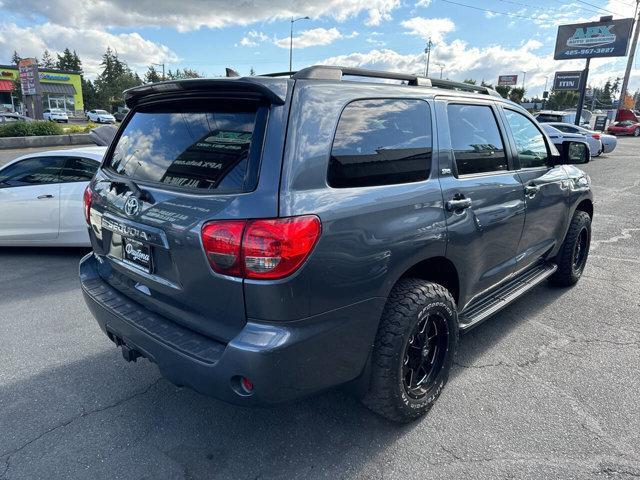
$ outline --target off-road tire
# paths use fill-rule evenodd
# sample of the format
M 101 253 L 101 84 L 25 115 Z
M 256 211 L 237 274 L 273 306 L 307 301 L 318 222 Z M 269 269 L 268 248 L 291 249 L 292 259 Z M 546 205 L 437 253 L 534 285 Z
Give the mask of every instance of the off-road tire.
M 591 238 L 591 218 L 585 211 L 576 211 L 574 214 L 564 241 L 556 257 L 556 261 L 558 268 L 556 272 L 550 277 L 550 283 L 555 286 L 565 287 L 574 285 L 581 278 L 588 256 Z M 581 234 L 586 234 L 586 251 L 584 243 L 581 248 L 583 255 L 578 263 L 576 263 L 576 250 L 581 239 Z
M 413 278 L 406 278 L 399 281 L 390 294 L 384 309 L 372 351 L 371 372 L 368 390 L 364 396 L 363 401 L 371 410 L 394 422 L 407 423 L 420 417 L 428 412 L 439 396 L 448 379 L 458 343 L 458 319 L 455 301 L 449 291 L 440 285 Z M 429 386 L 422 398 L 413 398 L 408 394 L 403 375 L 403 364 L 407 355 L 409 342 L 421 322 L 427 321 L 434 316 L 445 328 L 441 329 L 447 336 L 442 338 L 446 347 L 442 349 L 441 367 L 434 371 L 432 381 L 425 383 Z

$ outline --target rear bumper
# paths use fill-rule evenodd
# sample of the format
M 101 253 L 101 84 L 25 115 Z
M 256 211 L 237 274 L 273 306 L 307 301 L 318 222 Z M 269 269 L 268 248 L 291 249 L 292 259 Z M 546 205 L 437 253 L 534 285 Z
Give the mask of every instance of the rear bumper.
M 135 352 L 157 364 L 163 376 L 178 385 L 187 386 L 203 394 L 241 405 L 269 405 L 296 399 L 354 379 L 363 371 L 374 339 L 384 299 L 372 299 L 299 321 L 279 324 L 267 324 L 250 321 L 227 345 L 181 326 L 145 308 L 121 294 L 101 279 L 97 272 L 99 260 L 91 253 L 82 259 L 80 265 L 80 278 L 85 301 L 103 331 L 117 344 L 124 345 L 123 352 Z M 255 387 L 249 396 L 239 388 L 239 375 L 250 379 Z

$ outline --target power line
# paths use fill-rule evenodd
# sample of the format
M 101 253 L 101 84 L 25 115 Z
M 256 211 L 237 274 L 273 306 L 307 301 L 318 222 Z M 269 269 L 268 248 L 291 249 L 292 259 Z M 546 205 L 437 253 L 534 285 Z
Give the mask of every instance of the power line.
M 510 12 L 501 12 L 483 8 L 457 2 L 450 0 L 440 0 L 440 1 L 455 5 L 486 12 L 499 15 L 502 15 L 519 18 L 536 21 L 539 21 L 539 19 Z
M 574 0 L 578 2 L 595 8 L 602 11 L 612 14 L 623 16 L 622 14 L 608 10 L 583 0 Z

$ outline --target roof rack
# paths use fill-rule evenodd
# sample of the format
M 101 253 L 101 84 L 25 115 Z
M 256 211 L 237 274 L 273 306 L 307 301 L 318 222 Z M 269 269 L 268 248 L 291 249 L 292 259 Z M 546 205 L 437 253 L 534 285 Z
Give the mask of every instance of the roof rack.
M 283 72 L 277 72 L 262 74 L 261 74 L 257 76 L 266 77 L 290 77 L 297 73 L 296 71 L 285 71 Z
M 321 66 L 308 67 L 297 72 L 287 72 L 287 74 L 293 74 L 291 78 L 298 79 L 312 79 L 341 80 L 343 76 L 352 76 L 388 79 L 393 80 L 406 81 L 408 85 L 431 87 L 462 91 L 485 94 L 502 98 L 499 93 L 492 88 L 447 80 L 429 78 L 417 75 L 389 72 L 380 71 L 357 68 L 333 66 Z M 263 75 L 266 76 L 281 76 L 276 74 Z

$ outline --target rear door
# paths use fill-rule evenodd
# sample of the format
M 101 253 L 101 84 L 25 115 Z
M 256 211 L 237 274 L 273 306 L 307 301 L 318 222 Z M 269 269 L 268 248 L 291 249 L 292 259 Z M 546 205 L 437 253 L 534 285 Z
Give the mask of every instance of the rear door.
M 563 237 L 568 218 L 569 206 L 569 181 L 565 171 L 561 165 L 552 166 L 550 148 L 540 129 L 527 114 L 504 106 L 503 111 L 505 122 L 511 130 L 516 163 L 517 173 L 525 187 L 526 217 L 522 238 L 518 247 L 518 269 L 523 269 L 545 256 Z
M 64 157 L 33 157 L 12 164 L 0 171 L 0 241 L 10 242 L 33 243 L 55 240 L 58 236 L 59 226 L 60 194 L 59 173 L 64 161 Z
M 450 151 L 446 153 L 452 163 L 441 162 L 441 184 L 446 211 L 448 237 L 447 256 L 456 264 L 461 280 L 461 310 L 472 299 L 506 279 L 515 269 L 517 248 L 524 223 L 524 189 L 518 176 L 511 166 L 506 147 L 507 141 L 494 103 L 489 101 L 460 101 L 456 99 L 449 102 L 439 101 L 439 137 L 449 139 Z
M 139 105 L 120 130 L 92 186 L 94 190 L 91 218 L 93 249 L 106 260 L 100 275 L 112 286 L 149 308 L 196 331 L 223 341 L 233 338 L 246 322 L 242 279 L 218 274 L 211 269 L 202 247 L 201 230 L 206 221 L 272 217 L 277 216 L 277 192 L 283 141 L 284 107 L 269 105 L 258 99 L 199 98 L 195 100 L 170 98 Z M 267 119 L 272 130 L 266 132 Z

